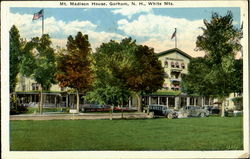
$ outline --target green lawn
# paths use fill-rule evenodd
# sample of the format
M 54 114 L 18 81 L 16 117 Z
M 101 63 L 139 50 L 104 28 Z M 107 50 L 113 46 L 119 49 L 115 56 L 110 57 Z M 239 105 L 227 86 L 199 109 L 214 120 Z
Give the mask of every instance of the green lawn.
M 73 150 L 243 150 L 243 140 L 242 117 L 227 117 L 223 118 L 219 117 L 209 117 L 207 118 L 197 118 L 175 119 L 171 120 L 163 118 L 159 119 L 131 120 L 62 120 L 40 121 L 11 121 L 10 124 L 10 149 L 14 151 L 25 150 L 31 151 L 50 150 L 56 151 Z
M 69 110 L 69 108 L 63 108 L 57 107 L 59 108 L 43 108 L 43 112 L 54 112 L 67 113 Z M 34 112 L 39 113 L 39 109 L 36 107 L 28 107 L 28 111 L 25 113 L 23 114 L 33 114 Z

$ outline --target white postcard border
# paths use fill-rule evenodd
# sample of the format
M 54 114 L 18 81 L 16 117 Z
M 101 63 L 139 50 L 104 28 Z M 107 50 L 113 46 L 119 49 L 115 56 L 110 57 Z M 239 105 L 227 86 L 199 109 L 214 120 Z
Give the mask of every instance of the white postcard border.
M 159 158 L 227 158 L 244 158 L 249 157 L 249 94 L 249 74 L 248 65 L 249 67 L 248 56 L 248 16 L 247 1 L 235 0 L 237 1 L 206 1 L 208 2 L 200 1 L 165 1 L 168 2 L 173 2 L 175 6 L 153 6 L 159 8 L 196 7 L 235 7 L 241 7 L 241 20 L 244 21 L 244 26 L 243 30 L 244 36 L 242 40 L 244 56 L 244 92 L 244 96 L 243 100 L 244 106 L 244 119 L 243 123 L 244 127 L 244 150 L 240 151 L 59 151 L 42 151 L 10 151 L 9 148 L 9 111 L 9 72 L 9 61 L 8 63 L 9 56 L 8 52 L 9 48 L 9 36 L 8 27 L 9 23 L 8 19 L 9 7 L 47 7 L 89 8 L 85 6 L 61 6 L 58 1 L 35 1 L 15 2 L 11 1 L 7 2 L 2 2 L 1 9 L 1 17 L 2 21 L 1 26 L 1 63 L 1 100 L 1 112 L 2 118 L 1 122 L 2 148 L 2 154 L 4 159 L 15 158 L 25 159 L 44 158 L 54 159 L 57 158 L 64 159 L 73 158 L 77 159 L 84 158 L 92 159 L 93 158 Z M 121 8 L 121 6 L 105 6 L 105 8 Z M 97 1 L 100 2 L 111 2 L 109 1 Z M 132 2 L 130 1 L 118 1 L 121 2 Z M 153 7 L 151 6 L 140 6 L 143 7 Z M 143 3 L 147 1 L 139 1 Z M 94 7 L 97 8 L 104 8 L 102 7 Z M 164 2 L 163 0 L 158 2 Z M 91 9 L 93 6 L 90 6 Z

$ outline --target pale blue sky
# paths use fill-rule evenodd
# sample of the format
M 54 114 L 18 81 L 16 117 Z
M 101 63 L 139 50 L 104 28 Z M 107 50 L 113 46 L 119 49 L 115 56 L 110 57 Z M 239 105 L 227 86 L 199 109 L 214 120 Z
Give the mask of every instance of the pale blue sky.
M 41 30 L 41 19 L 34 21 L 32 19 L 33 14 L 42 9 L 44 9 L 45 19 L 45 33 L 49 33 L 52 39 L 54 39 L 57 45 L 64 45 L 66 38 L 70 35 L 74 35 L 77 31 L 81 31 L 86 34 L 88 34 L 93 48 L 94 49 L 103 42 L 106 42 L 112 39 L 115 40 L 119 40 L 125 37 L 131 37 L 139 43 L 148 45 L 154 48 L 157 52 L 174 47 L 174 43 L 170 38 L 176 26 L 178 33 L 178 37 L 179 48 L 185 50 L 192 51 L 195 46 L 195 39 L 202 32 L 199 28 L 203 26 L 203 19 L 210 20 L 212 12 L 216 12 L 223 16 L 230 10 L 233 14 L 234 24 L 236 27 L 240 27 L 240 8 L 232 7 L 225 7 L 215 8 L 209 7 L 211 8 L 149 8 L 151 9 L 133 11 L 133 9 L 127 11 L 121 8 L 44 8 L 10 8 L 10 12 L 13 18 L 11 23 L 16 25 L 20 30 L 21 36 L 28 38 L 35 36 L 40 36 Z

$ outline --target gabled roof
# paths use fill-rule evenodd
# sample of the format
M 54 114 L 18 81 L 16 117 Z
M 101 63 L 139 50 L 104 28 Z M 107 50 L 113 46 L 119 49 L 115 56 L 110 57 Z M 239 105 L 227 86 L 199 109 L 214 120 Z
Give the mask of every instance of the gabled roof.
M 156 54 L 158 57 L 169 54 L 175 52 L 177 52 L 186 57 L 189 59 L 193 58 L 192 57 L 183 51 L 177 48 L 172 48 L 174 49 L 170 49 Z

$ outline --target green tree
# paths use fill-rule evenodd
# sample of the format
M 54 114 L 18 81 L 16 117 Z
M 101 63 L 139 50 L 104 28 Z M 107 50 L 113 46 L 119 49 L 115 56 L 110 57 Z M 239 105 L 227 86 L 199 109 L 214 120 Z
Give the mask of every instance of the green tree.
M 111 40 L 109 43 L 103 43 L 100 47 L 96 49 L 96 53 L 93 55 L 94 59 L 93 69 L 94 75 L 93 89 L 88 93 L 86 99 L 91 102 L 97 102 L 100 104 L 123 105 L 123 102 L 128 100 L 129 96 L 131 95 L 130 91 L 126 88 L 124 75 L 130 66 L 130 60 L 129 62 L 128 52 L 133 50 L 136 45 L 133 43 L 126 43 L 124 39 L 121 43 L 117 42 Z
M 43 91 L 45 90 L 49 90 L 52 85 L 56 83 L 55 78 L 56 69 L 55 56 L 54 50 L 51 45 L 52 44 L 50 38 L 48 34 L 44 34 L 41 38 L 37 37 L 33 38 L 30 42 L 27 42 L 25 49 L 25 54 L 22 61 L 21 72 L 23 76 L 30 77 L 34 79 L 41 86 L 40 95 L 40 101 L 39 108 L 41 114 L 42 112 L 44 102 L 44 98 Z
M 9 45 L 10 49 L 10 61 L 9 59 L 10 65 L 10 92 L 14 92 L 15 90 L 16 85 L 17 81 L 17 76 L 19 72 L 20 65 L 23 54 L 22 53 L 22 43 L 21 43 L 19 31 L 15 25 L 13 25 L 10 30 L 9 33 L 10 37 L 10 41 Z
M 190 94 L 196 94 L 201 96 L 208 97 L 212 95 L 214 90 L 210 89 L 211 83 L 207 78 L 208 78 L 207 75 L 208 75 L 210 70 L 207 62 L 206 57 L 199 57 L 197 58 L 192 58 L 188 66 L 188 74 L 184 74 L 182 77 L 181 85 L 182 91 L 187 93 Z
M 217 98 L 222 102 L 226 100 L 225 99 L 229 94 L 233 92 L 232 87 L 233 76 L 235 63 L 235 57 L 236 53 L 240 51 L 241 47 L 240 42 L 241 37 L 242 39 L 242 31 L 239 29 L 233 26 L 233 17 L 231 12 L 228 12 L 225 16 L 221 16 L 214 12 L 210 21 L 204 20 L 205 27 L 200 29 L 203 29 L 203 34 L 197 37 L 196 45 L 198 50 L 206 52 L 207 63 L 209 68 L 209 71 L 204 78 L 208 81 L 209 85 L 207 87 L 213 88 L 212 95 Z M 222 118 L 225 114 L 224 113 L 224 103 L 222 106 Z
M 164 71 L 162 66 L 160 62 L 155 54 L 153 49 L 146 46 L 139 45 L 133 53 L 132 51 L 132 57 L 134 57 L 130 60 L 132 61 L 132 66 L 126 75 L 126 84 L 129 89 L 130 90 L 134 92 L 137 98 L 138 104 L 138 111 L 141 111 L 141 95 L 144 93 L 151 93 L 156 91 L 159 89 L 161 89 L 164 81 Z
M 243 92 L 243 59 L 236 59 L 234 63 L 234 69 L 232 73 L 232 79 L 233 77 L 232 81 L 233 85 L 232 83 L 232 90 L 235 94 L 236 93 L 242 94 Z
M 138 111 L 141 111 L 141 95 L 144 93 L 149 93 L 157 90 L 162 87 L 163 82 L 164 78 L 163 77 L 164 71 L 153 50 L 153 49 L 146 47 L 148 46 L 137 45 L 135 41 L 130 38 L 125 38 L 120 42 L 110 41 L 109 43 L 103 44 L 97 50 L 95 56 L 95 62 L 94 66 L 95 72 L 94 92 L 92 97 L 100 99 L 105 102 L 106 100 L 113 99 L 114 104 L 115 100 L 122 99 L 119 101 L 128 100 L 129 94 L 135 94 L 138 100 Z M 115 95 L 117 97 L 112 97 Z
M 84 35 L 80 32 L 78 32 L 74 39 L 71 35 L 68 37 L 66 54 L 60 54 L 62 55 L 58 58 L 57 69 L 58 67 L 58 72 L 55 78 L 59 81 L 59 85 L 63 87 L 69 87 L 75 89 L 77 97 L 77 109 L 79 112 L 79 92 L 81 92 L 86 93 L 91 87 L 92 82 L 93 78 L 91 67 L 91 62 L 92 60 L 90 56 L 91 54 L 91 49 L 90 44 L 88 40 L 88 36 Z

